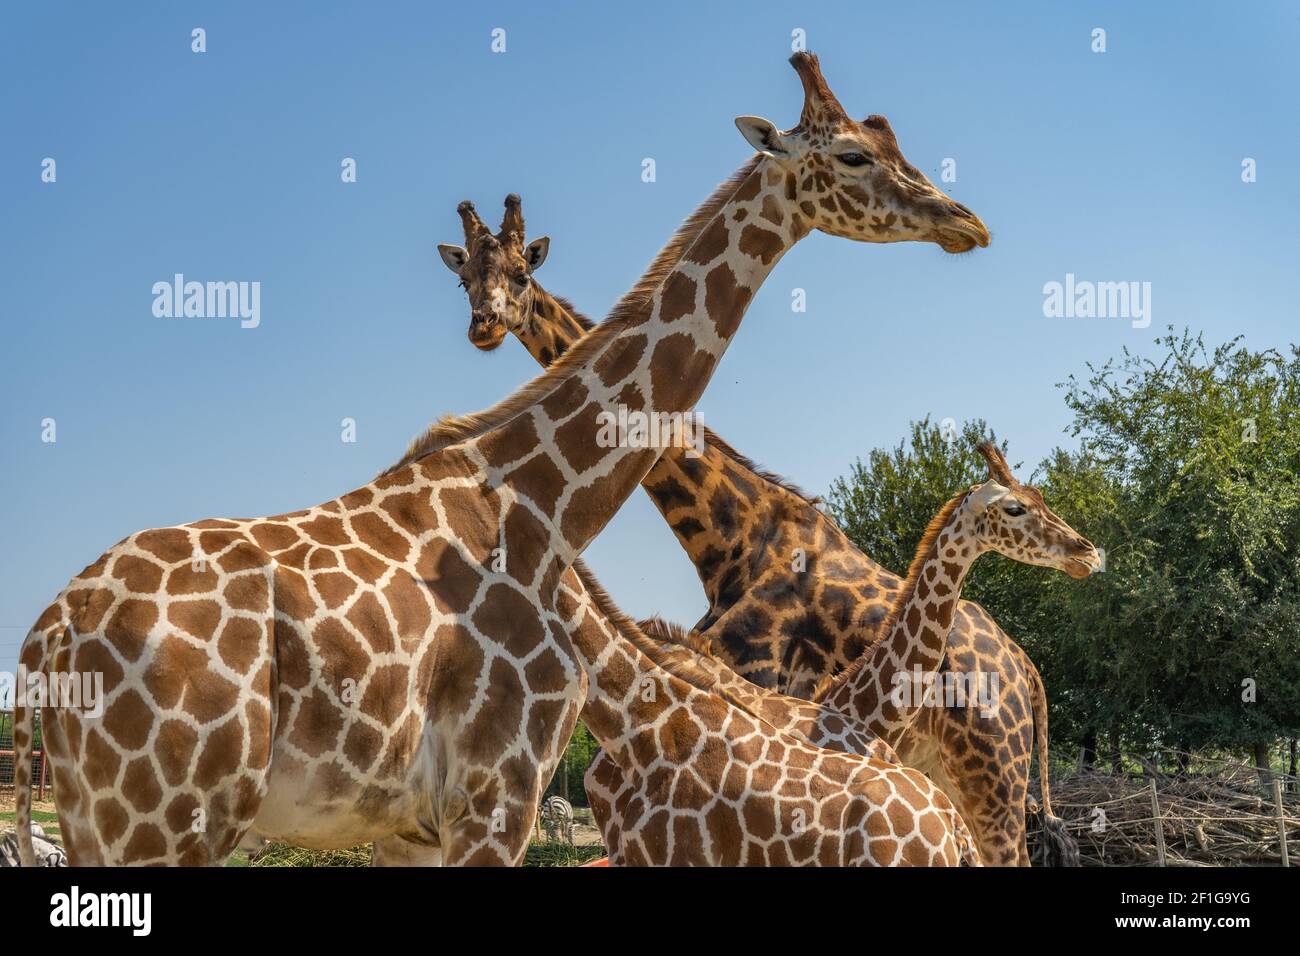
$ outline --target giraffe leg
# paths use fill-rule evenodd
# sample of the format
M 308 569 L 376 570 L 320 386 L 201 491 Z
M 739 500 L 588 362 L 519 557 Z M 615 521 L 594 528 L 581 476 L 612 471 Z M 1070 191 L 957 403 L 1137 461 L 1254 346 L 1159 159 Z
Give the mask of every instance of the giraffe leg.
M 620 796 L 627 788 L 623 772 L 609 755 L 603 750 L 598 750 L 584 776 L 584 786 L 595 824 L 599 831 L 611 865 L 620 865 L 616 858 L 620 858 L 621 810 Z
M 268 641 L 250 655 L 252 675 L 235 712 L 201 720 L 194 715 L 229 709 L 213 707 L 209 697 L 222 697 L 225 685 L 203 680 L 191 669 L 185 702 L 191 711 L 151 720 L 145 734 L 125 729 L 113 720 L 115 702 L 138 691 L 124 686 L 118 677 L 106 682 L 105 714 L 92 716 L 70 707 L 44 709 L 44 730 L 53 768 L 61 828 L 71 865 L 222 865 L 250 830 L 267 788 L 274 723 L 270 692 L 272 666 Z M 69 673 L 78 649 L 102 649 L 104 642 L 96 632 L 78 633 L 73 628 L 55 653 L 51 670 Z
M 250 841 L 252 823 L 265 790 L 265 781 L 246 772 L 219 788 L 202 791 L 190 785 L 163 790 L 157 808 L 161 814 L 138 819 L 131 816 L 131 809 L 116 792 L 94 794 L 83 775 L 56 775 L 56 787 L 61 799 L 75 785 L 87 798 L 71 809 L 60 808 L 60 823 L 70 865 L 133 865 L 222 866 L 237 847 Z M 73 783 L 58 783 L 60 779 L 77 781 Z
M 81 785 L 69 757 L 65 735 L 59 711 L 47 708 L 43 713 L 43 745 L 53 778 L 60 832 L 70 867 L 102 866 L 105 862 L 87 809 L 90 805 L 90 793 Z
M 74 709 L 47 706 L 42 708 L 42 747 L 53 781 L 60 833 L 70 867 L 104 866 L 107 862 L 97 836 L 92 816 L 93 790 L 85 785 L 76 755 L 83 752 L 81 745 L 81 715 Z M 69 636 L 61 625 L 57 636 L 51 634 L 49 657 L 40 665 L 47 673 L 59 667 L 67 668 L 69 657 L 65 646 Z M 76 752 L 69 744 L 70 740 L 77 742 Z
M 59 810 L 60 831 L 70 867 L 103 866 L 104 862 L 93 826 L 86 816 L 78 811 L 66 812 Z
M 446 866 L 516 866 L 522 863 L 537 820 L 536 799 L 500 799 L 499 795 L 509 790 L 497 776 L 484 776 L 473 790 L 457 787 L 442 810 L 443 822 L 439 829 L 444 851 L 443 861 Z
M 941 752 L 935 765 L 922 768 L 956 805 L 972 834 L 985 866 L 1028 866 L 1025 818 L 1025 803 L 1028 775 L 1027 745 L 1021 757 L 1009 757 L 1004 746 L 982 742 L 976 747 L 963 748 L 964 757 L 959 758 L 947 750 Z M 969 758 L 981 749 L 989 751 L 982 767 L 974 767 Z
M 506 758 L 496 769 L 468 768 L 450 776 L 441 786 L 447 795 L 435 818 L 439 820 L 438 835 L 444 852 L 443 863 L 448 866 L 518 866 L 522 863 L 536 825 L 541 795 L 554 773 L 575 726 L 579 710 L 578 701 L 572 701 L 548 730 L 541 760 Z

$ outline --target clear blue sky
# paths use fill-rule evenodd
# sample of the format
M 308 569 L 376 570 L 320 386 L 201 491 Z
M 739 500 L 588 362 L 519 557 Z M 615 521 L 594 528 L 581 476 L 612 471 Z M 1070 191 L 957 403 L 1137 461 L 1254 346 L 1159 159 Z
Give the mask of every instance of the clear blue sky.
M 1286 346 L 1297 330 L 1297 45 L 1300 11 L 1294 4 L 1028 3 L 815 4 L 773 3 L 167 3 L 6 5 L 0 42 L 0 242 L 3 314 L 0 499 L 0 669 L 12 669 L 23 632 L 72 575 L 129 532 L 211 516 L 272 514 L 324 501 L 368 480 L 433 416 L 488 406 L 536 370 L 517 342 L 486 356 L 466 342 L 466 301 L 433 246 L 461 239 L 454 205 L 465 197 L 494 214 L 507 191 L 522 193 L 530 232 L 553 239 L 540 280 L 598 318 L 634 279 L 682 217 L 749 154 L 731 119 L 752 112 L 789 127 L 798 117 L 800 86 L 786 63 L 792 29 L 802 28 L 849 111 L 888 115 L 910 160 L 937 180 L 944 157 L 958 162 L 951 194 L 981 215 L 995 236 L 991 248 L 951 259 L 931 245 L 866 246 L 814 234 L 785 258 L 764 287 L 701 405 L 705 420 L 747 454 L 820 492 L 860 453 L 899 440 L 913 418 L 986 418 L 1010 443 L 1013 458 L 1034 463 L 1057 443 L 1068 420 L 1056 382 L 1129 346 L 1141 352 L 1168 323 L 1204 331 L 1215 341 L 1243 332 L 1252 347 Z M 589 551 L 594 567 L 627 610 L 693 622 L 705 606 L 694 573 L 648 500 L 638 493 Z M 151 286 L 179 272 L 192 279 L 260 281 L 262 325 L 153 317 Z M 1042 286 L 1070 272 L 1083 279 L 1151 281 L 1154 323 L 1044 318 Z M 359 182 L 340 182 L 341 158 L 357 159 Z M 807 314 L 790 313 L 792 288 L 807 289 Z M 207 54 L 189 51 L 194 26 L 207 29 Z M 1241 183 L 1242 158 L 1258 160 L 1258 182 Z M 339 441 L 342 418 L 357 420 L 358 442 Z M 1107 53 L 1090 52 L 1092 28 L 1106 28 Z M 39 181 L 43 158 L 57 160 L 57 183 Z M 641 182 L 642 158 L 656 159 L 658 182 Z M 506 53 L 490 52 L 492 28 L 506 29 Z M 56 419 L 57 443 L 41 442 L 42 419 Z

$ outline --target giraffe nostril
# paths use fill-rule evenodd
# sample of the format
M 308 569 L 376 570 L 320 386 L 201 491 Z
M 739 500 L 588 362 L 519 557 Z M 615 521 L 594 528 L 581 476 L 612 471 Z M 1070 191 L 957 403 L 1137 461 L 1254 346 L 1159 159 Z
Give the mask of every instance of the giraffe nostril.
M 950 201 L 949 206 L 949 210 L 951 214 L 959 218 L 968 219 L 976 218 L 972 211 L 963 205 L 954 201 Z

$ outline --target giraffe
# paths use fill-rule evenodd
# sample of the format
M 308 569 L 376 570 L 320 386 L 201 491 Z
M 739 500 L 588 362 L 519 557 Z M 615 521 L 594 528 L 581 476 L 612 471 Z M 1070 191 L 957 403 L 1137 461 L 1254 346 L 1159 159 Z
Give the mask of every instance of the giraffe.
M 980 555 L 993 550 L 1018 561 L 1062 570 L 1076 578 L 1086 577 L 1102 566 L 1097 550 L 1051 512 L 1036 489 L 1017 483 L 1000 451 L 989 442 L 979 446 L 989 468 L 988 480 L 953 497 L 934 518 L 920 541 L 906 580 L 885 621 L 878 653 L 870 649 L 836 677 L 824 679 L 811 703 L 755 688 L 741 704 L 776 728 L 819 747 L 861 754 L 864 738 L 881 759 L 891 760 L 887 746 L 896 742 L 920 713 L 954 706 L 946 702 L 943 684 L 935 683 L 967 570 Z M 625 792 L 636 788 L 603 751 L 590 766 L 586 779 L 593 808 L 618 806 Z M 646 627 L 661 640 L 681 646 L 684 654 L 707 658 L 716 653 L 709 641 L 669 628 Z M 732 682 L 721 681 L 715 692 L 732 700 L 742 679 L 732 675 Z M 955 692 L 976 694 L 976 687 L 956 686 Z
M 587 693 L 586 674 L 555 606 L 560 581 L 653 465 L 663 449 L 601 439 L 600 414 L 619 406 L 679 416 L 694 408 L 755 292 L 788 248 L 815 229 L 861 242 L 928 241 L 957 253 L 988 242 L 984 226 L 932 187 L 879 191 L 870 175 L 872 150 L 889 150 L 883 120 L 851 121 L 825 83 L 815 56 L 801 52 L 791 59 L 806 92 L 799 125 L 784 133 L 767 120 L 741 116 L 736 126 L 758 151 L 686 223 L 608 320 L 533 381 L 484 412 L 439 420 L 375 481 L 303 511 L 257 519 L 215 519 L 132 534 L 79 573 L 39 618 L 19 654 L 26 671 L 46 675 L 93 671 L 103 675 L 105 712 L 85 721 L 74 708 L 54 706 L 44 728 L 60 802 L 60 818 L 72 863 L 220 863 L 249 836 L 329 849 L 375 840 L 406 859 L 405 845 L 438 849 L 442 863 L 518 864 L 525 853 L 543 783 L 550 777 Z M 17 816 L 22 862 L 30 863 L 30 771 L 19 771 Z M 33 708 L 25 705 L 15 713 L 16 765 L 30 755 Z
M 570 302 L 544 292 L 530 278 L 545 260 L 549 250 L 549 237 L 543 236 L 525 244 L 524 224 L 520 197 L 512 193 L 505 199 L 505 211 L 498 235 L 494 236 L 479 217 L 473 203 L 467 200 L 457 206 L 465 234 L 466 246 L 439 244 L 437 248 L 444 263 L 456 274 L 472 303 L 469 340 L 478 348 L 487 352 L 498 347 L 508 333 L 513 330 L 543 367 L 547 367 L 592 327 L 591 322 L 577 312 Z
M 570 609 L 594 605 L 591 615 L 574 621 L 574 641 L 587 668 L 589 691 L 582 718 L 601 745 L 600 757 L 587 771 L 587 790 L 612 866 L 923 866 L 982 865 L 972 835 L 949 798 L 923 773 L 874 756 L 823 748 L 769 724 L 765 715 L 748 709 L 721 684 L 745 684 L 756 698 L 777 697 L 720 668 L 701 667 L 709 658 L 647 635 L 618 609 L 579 559 L 575 568 L 583 589 L 566 593 Z M 808 702 L 786 699 L 793 708 L 812 706 Z
M 642 483 L 695 565 L 711 605 L 696 629 L 713 638 L 728 662 L 754 683 L 800 697 L 810 696 L 819 681 L 851 664 L 874 640 L 903 582 L 859 551 L 805 492 L 753 463 L 708 428 L 702 457 L 687 455 L 684 448 L 668 448 Z M 1045 858 L 1068 863 L 1077 858 L 1077 844 L 1051 809 L 1047 764 L 1048 716 L 1043 681 L 1033 662 L 978 604 L 962 600 L 941 668 L 944 673 L 983 674 L 997 680 L 1003 705 L 990 718 L 971 710 L 929 709 L 910 725 L 897 746 L 904 762 L 930 773 L 957 804 L 975 833 L 986 863 L 1029 864 L 1025 817 L 1031 757 L 1037 737 Z M 484 351 L 496 349 L 511 332 L 544 368 L 590 330 L 593 324 L 567 300 L 546 290 L 535 275 L 550 248 L 547 236 L 527 243 L 520 197 L 510 194 L 499 232 L 494 236 L 468 200 L 458 206 L 467 245 L 439 245 L 443 261 L 459 277 L 471 303 L 470 341 Z M 791 556 L 803 554 L 800 571 Z
M 907 678 L 937 674 L 945 649 L 965 577 L 972 563 L 984 553 L 996 552 L 1020 562 L 1060 570 L 1077 579 L 1088 577 L 1103 566 L 1097 549 L 1049 509 L 1039 491 L 1016 480 L 1000 451 L 989 441 L 977 446 L 989 466 L 989 480 L 951 499 L 933 519 L 923 535 L 899 596 L 882 626 L 881 653 L 866 654 L 814 692 L 814 700 L 823 700 L 877 728 L 887 741 L 895 741 L 923 708 L 923 688 L 903 686 Z

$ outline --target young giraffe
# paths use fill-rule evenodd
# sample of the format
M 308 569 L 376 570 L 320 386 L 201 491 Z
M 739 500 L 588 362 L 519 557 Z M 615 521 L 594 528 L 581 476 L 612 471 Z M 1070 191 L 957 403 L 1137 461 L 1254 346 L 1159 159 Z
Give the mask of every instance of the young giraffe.
M 824 701 L 879 729 L 886 742 L 897 740 L 922 709 L 922 688 L 913 686 L 910 693 L 903 693 L 900 678 L 937 675 L 967 572 L 978 556 L 992 551 L 1021 562 L 1060 570 L 1079 580 L 1101 569 L 1102 560 L 1094 545 L 1054 514 L 1047 506 L 1039 490 L 1016 481 L 1000 451 L 989 441 L 977 446 L 990 468 L 988 481 L 952 498 L 932 521 L 923 536 L 899 596 L 884 623 L 879 653 L 865 654 L 816 692 L 813 700 Z
M 701 655 L 651 639 L 618 610 L 579 560 L 577 570 L 583 590 L 564 594 L 576 646 L 587 668 L 589 691 L 582 719 L 601 745 L 600 758 L 587 772 L 587 787 L 611 864 L 623 866 L 939 866 L 982 865 L 971 834 L 948 797 L 924 773 L 887 761 L 892 754 L 878 742 L 870 748 L 878 757 L 826 749 L 770 725 L 771 708 L 753 711 L 727 691 L 742 683 L 757 697 L 776 697 L 719 668 L 709 669 Z M 580 616 L 578 608 L 594 603 L 594 609 Z M 794 708 L 813 706 L 787 698 Z
M 989 480 L 951 499 L 930 524 L 922 538 L 906 580 L 885 621 L 880 642 L 835 678 L 825 680 L 811 703 L 799 706 L 766 690 L 767 704 L 745 704 L 772 726 L 821 747 L 850 750 L 861 745 L 861 736 L 846 735 L 846 726 L 880 734 L 886 743 L 897 743 L 921 712 L 940 708 L 934 700 L 927 702 L 927 683 L 937 675 L 960 597 L 961 585 L 971 564 L 982 554 L 992 550 L 1019 561 L 1062 570 L 1079 579 L 1099 569 L 1101 561 L 1094 547 L 1050 511 L 1037 490 L 1016 482 L 999 450 L 987 443 L 979 447 L 989 466 Z M 593 808 L 617 805 L 621 789 L 635 786 L 622 780 L 606 755 L 598 754 L 586 778 Z M 700 647 L 699 638 L 659 631 L 660 637 L 685 643 L 690 653 L 711 653 L 711 646 Z M 942 685 L 938 685 L 937 701 L 943 701 Z
M 860 552 L 804 492 L 755 465 L 710 431 L 703 457 L 692 457 L 680 448 L 668 448 L 642 482 L 696 566 L 712 606 L 696 628 L 715 641 L 731 665 L 756 684 L 799 697 L 810 696 L 818 682 L 849 665 L 879 636 L 881 625 L 903 582 Z M 1072 837 L 1051 811 L 1046 761 L 1048 725 L 1045 691 L 1036 666 L 978 604 L 962 601 L 941 668 L 944 674 L 980 674 L 997 683 L 1001 705 L 991 717 L 972 709 L 931 708 L 914 721 L 896 744 L 905 762 L 932 775 L 958 805 L 974 832 L 987 863 L 1029 865 L 1025 820 L 1026 797 L 1035 733 L 1040 757 L 1045 856 L 1049 861 L 1071 863 L 1078 853 Z M 550 293 L 534 278 L 550 247 L 547 236 L 527 243 L 519 196 L 510 195 L 499 232 L 494 237 L 468 200 L 459 205 L 467 246 L 439 245 L 439 252 L 466 289 L 471 306 L 470 341 L 483 350 L 495 349 L 511 331 L 543 367 L 569 349 L 593 324 L 566 300 Z M 796 570 L 790 555 L 804 554 L 803 570 Z
M 622 308 L 536 380 L 486 412 L 440 422 L 415 442 L 402 460 L 369 485 L 305 511 L 261 519 L 211 521 L 132 534 L 79 575 L 40 618 L 20 654 L 28 671 L 104 673 L 106 712 L 97 720 L 57 707 L 45 724 L 64 834 L 73 863 L 220 863 L 248 833 L 311 847 L 341 847 L 375 839 L 438 847 L 447 863 L 519 863 L 526 849 L 542 787 L 552 772 L 586 693 L 585 674 L 555 606 L 561 577 L 652 467 L 660 450 L 600 442 L 600 412 L 620 406 L 672 415 L 692 409 L 735 333 L 756 289 L 787 250 L 814 229 L 861 241 L 932 241 L 955 253 L 988 242 L 983 226 L 925 182 L 904 191 L 877 189 L 865 171 L 871 151 L 886 148 L 881 121 L 852 122 L 830 92 L 812 55 L 794 55 L 806 96 L 800 124 L 785 134 L 766 120 L 742 116 L 736 124 L 760 153 L 715 194 L 685 255 L 664 251 Z M 33 711 L 17 708 L 18 827 L 24 864 L 31 863 L 29 754 Z

